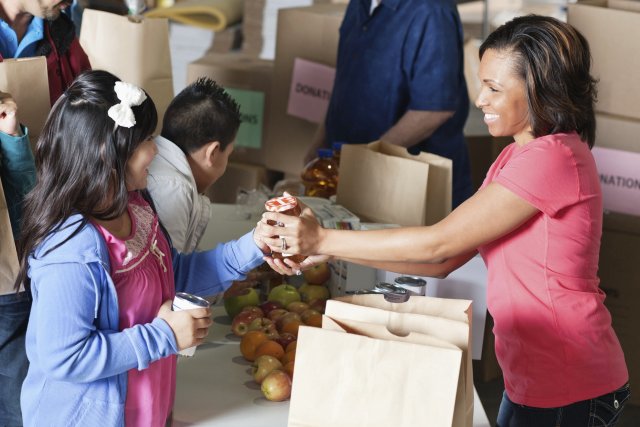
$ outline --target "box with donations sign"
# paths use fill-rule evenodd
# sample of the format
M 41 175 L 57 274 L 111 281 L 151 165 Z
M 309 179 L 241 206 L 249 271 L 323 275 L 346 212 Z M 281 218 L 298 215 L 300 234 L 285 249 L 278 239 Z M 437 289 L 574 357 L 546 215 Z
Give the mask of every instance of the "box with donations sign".
M 598 80 L 598 100 L 595 111 L 640 119 L 640 80 L 637 76 L 640 65 L 640 45 L 637 41 L 640 37 L 640 3 L 636 0 L 589 0 L 568 5 L 567 21 L 582 33 L 589 42 L 592 58 L 592 73 Z
M 335 77 L 335 68 L 298 58 L 297 57 L 294 61 L 292 80 L 289 95 L 289 100 L 287 110 L 288 114 L 319 124 L 324 120 L 328 106 Z
M 635 153 L 607 148 L 595 147 L 592 150 L 597 166 L 600 178 L 603 196 L 603 208 L 610 211 L 640 216 L 640 153 Z
M 604 214 L 599 266 L 600 287 L 606 294 L 605 304 L 611 313 L 613 326 L 620 341 L 627 361 L 640 360 L 640 338 L 634 326 L 640 322 L 640 313 L 637 309 L 637 302 L 640 297 L 640 263 L 628 261 L 640 258 L 640 176 L 638 165 L 640 161 L 640 120 L 627 119 L 604 114 L 597 114 L 596 143 L 592 150 L 597 164 L 603 195 Z M 634 384 L 640 382 L 640 365 L 636 363 L 628 363 L 630 382 Z M 640 394 L 631 395 L 631 404 L 640 404 Z
M 268 168 L 287 173 L 298 175 L 303 167 L 303 160 L 313 141 L 314 135 L 318 127 L 319 118 L 323 103 L 328 102 L 328 95 L 322 91 L 327 91 L 329 71 L 335 66 L 340 28 L 346 5 L 320 4 L 308 7 L 284 9 L 279 10 L 272 99 L 269 103 L 268 139 L 269 143 L 265 163 Z M 321 72 L 318 78 L 322 83 L 314 83 L 311 79 L 319 69 Z M 311 103 L 299 102 L 314 99 Z M 301 108 L 310 105 L 317 108 Z M 312 96 L 312 92 L 317 94 L 322 96 Z
M 240 106 L 242 122 L 240 126 L 231 158 L 233 161 L 263 165 L 267 146 L 266 131 L 269 114 L 267 106 L 270 101 L 271 85 L 273 73 L 273 62 L 257 58 L 241 53 L 217 54 L 211 53 L 189 64 L 187 71 L 187 80 L 189 84 L 199 77 L 209 77 L 225 88 Z
M 598 169 L 603 195 L 603 206 L 605 210 L 633 215 L 640 216 L 640 160 L 640 120 L 633 120 L 602 114 L 596 114 L 597 124 L 595 145 L 592 150 Z

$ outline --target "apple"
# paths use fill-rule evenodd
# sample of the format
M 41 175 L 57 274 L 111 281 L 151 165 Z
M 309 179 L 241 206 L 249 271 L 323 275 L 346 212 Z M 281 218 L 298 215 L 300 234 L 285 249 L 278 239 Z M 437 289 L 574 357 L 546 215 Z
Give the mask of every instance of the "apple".
M 272 321 L 276 322 L 278 318 L 289 312 L 285 309 L 283 308 L 279 308 L 273 310 L 269 312 L 268 317 Z
M 309 308 L 308 304 L 304 302 L 300 301 L 294 301 L 287 306 L 286 309 L 292 312 L 296 312 L 296 313 L 300 314 Z
M 263 313 L 268 316 L 271 311 L 275 309 L 284 308 L 279 302 L 275 301 L 265 301 L 259 306 Z
M 264 313 L 262 309 L 260 307 L 252 305 L 248 305 L 248 306 L 243 307 L 241 311 L 248 311 L 256 313 L 258 316 L 259 317 L 264 317 Z
M 252 320 L 252 321 L 248 326 L 248 330 L 257 330 L 261 331 L 265 333 L 269 339 L 276 339 L 279 335 L 276 326 L 275 322 L 274 322 L 268 318 L 256 318 Z
M 303 271 L 303 276 L 306 282 L 312 284 L 321 285 L 328 281 L 331 275 L 329 264 L 326 262 L 325 262 L 315 265 L 308 269 Z
M 289 322 L 293 321 L 297 321 L 301 322 L 301 318 L 299 314 L 294 312 L 287 312 L 276 320 L 276 324 L 279 330 L 281 330 L 283 326 Z
M 270 301 L 277 301 L 284 307 L 286 307 L 292 302 L 301 300 L 301 296 L 298 291 L 294 286 L 286 284 L 282 284 L 275 287 L 270 291 L 267 300 Z
M 325 313 L 326 303 L 326 299 L 312 299 L 309 303 L 310 309 L 316 310 L 317 311 L 321 313 Z
M 263 331 L 267 336 L 270 340 L 277 340 L 279 337 L 279 333 L 277 329 L 276 324 L 272 322 L 263 328 Z
M 290 398 L 292 384 L 291 377 L 281 370 L 277 369 L 270 372 L 263 380 L 261 386 L 261 390 L 266 399 L 273 401 L 283 401 Z
M 261 384 L 266 376 L 274 370 L 282 368 L 282 363 L 276 358 L 270 355 L 260 355 L 254 362 L 252 370 L 253 377 L 255 381 L 259 384 Z
M 248 330 L 260 330 L 264 331 L 269 325 L 273 323 L 269 318 L 261 317 L 256 317 L 250 322 L 248 326 Z M 241 313 L 239 315 L 243 313 L 241 311 Z
M 288 345 L 292 342 L 296 341 L 297 337 L 294 335 L 290 333 L 285 332 L 278 335 L 280 336 L 275 340 L 284 348 L 282 349 L 286 349 Z
M 242 311 L 233 318 L 231 328 L 232 332 L 237 336 L 242 336 L 250 330 L 250 326 L 254 320 L 259 319 L 258 315 L 252 311 Z
M 260 303 L 258 291 L 254 288 L 250 287 L 230 292 L 231 288 L 224 294 L 223 301 L 225 310 L 229 317 L 233 319 L 244 307 L 249 305 L 256 306 Z
M 312 316 L 316 315 L 320 315 L 322 314 L 318 311 L 310 308 L 301 313 L 301 320 L 306 324 L 308 319 Z
M 305 283 L 298 289 L 300 296 L 301 300 L 308 303 L 313 300 L 318 299 L 326 300 L 330 298 L 330 294 L 329 290 L 326 286 L 322 285 L 313 285 Z

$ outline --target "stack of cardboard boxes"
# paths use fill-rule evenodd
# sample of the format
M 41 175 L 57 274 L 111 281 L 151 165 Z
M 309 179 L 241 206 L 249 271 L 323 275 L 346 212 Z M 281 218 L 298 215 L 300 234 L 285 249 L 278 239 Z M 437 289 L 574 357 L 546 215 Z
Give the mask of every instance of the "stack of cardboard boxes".
M 640 323 L 640 311 L 637 306 L 640 296 L 640 198 L 640 94 L 640 79 L 637 74 L 640 69 L 640 2 L 625 0 L 590 0 L 568 6 L 568 22 L 578 29 L 588 40 L 593 58 L 592 73 L 598 79 L 597 132 L 594 153 L 600 174 L 605 211 L 599 270 L 602 290 L 607 294 L 605 302 L 612 315 L 614 327 L 622 344 L 630 373 L 630 383 L 640 384 L 640 336 L 633 325 Z M 631 396 L 632 404 L 640 404 L 640 393 Z
M 188 65 L 187 74 L 188 84 L 202 76 L 210 77 L 226 88 L 240 104 L 243 120 L 227 172 L 211 189 L 209 196 L 218 203 L 234 203 L 236 193 L 241 189 L 251 190 L 262 184 L 270 188 L 284 173 L 297 178 L 303 166 L 302 160 L 312 142 L 318 123 L 287 113 L 293 69 L 297 58 L 326 67 L 335 67 L 340 24 L 345 10 L 345 5 L 320 1 L 315 6 L 278 8 L 275 60 L 263 60 L 248 39 L 242 50 L 222 54 L 210 53 Z M 262 0 L 256 0 L 246 5 L 264 9 L 270 2 Z M 255 25 L 250 18 L 245 25 Z

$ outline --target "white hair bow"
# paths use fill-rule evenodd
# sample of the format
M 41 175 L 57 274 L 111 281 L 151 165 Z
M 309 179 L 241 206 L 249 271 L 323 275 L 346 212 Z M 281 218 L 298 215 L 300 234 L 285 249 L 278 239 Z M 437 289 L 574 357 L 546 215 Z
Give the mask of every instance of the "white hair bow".
M 120 102 L 120 103 L 109 108 L 108 112 L 108 116 L 113 119 L 118 126 L 130 128 L 136 124 L 135 116 L 131 107 L 140 105 L 145 101 L 147 97 L 143 90 L 132 84 L 120 81 L 116 81 L 114 89 Z

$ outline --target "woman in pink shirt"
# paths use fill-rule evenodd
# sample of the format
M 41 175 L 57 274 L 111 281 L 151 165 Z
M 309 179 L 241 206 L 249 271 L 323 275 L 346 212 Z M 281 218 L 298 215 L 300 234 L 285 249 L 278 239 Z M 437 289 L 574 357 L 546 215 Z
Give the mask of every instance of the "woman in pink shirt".
M 329 255 L 393 271 L 426 276 L 445 276 L 471 259 L 479 250 L 488 268 L 488 308 L 495 321 L 496 353 L 504 375 L 505 389 L 497 426 L 615 426 L 629 397 L 628 374 L 622 350 L 611 324 L 611 317 L 603 303 L 605 295 L 600 289 L 597 274 L 602 222 L 602 198 L 597 170 L 591 151 L 595 137 L 594 105 L 596 85 L 590 71 L 590 54 L 587 41 L 574 28 L 553 18 L 531 15 L 514 19 L 493 32 L 480 47 L 479 77 L 482 85 L 476 104 L 484 113 L 484 119 L 492 136 L 512 136 L 515 142 L 506 147 L 491 167 L 480 190 L 440 222 L 432 226 L 366 231 L 323 230 L 308 209 L 298 218 L 266 212 L 257 230 L 275 251 L 285 244 L 289 253 Z M 287 274 L 322 259 L 318 256 L 300 265 L 269 259 L 271 267 Z M 267 219 L 285 223 L 285 228 L 268 226 Z

